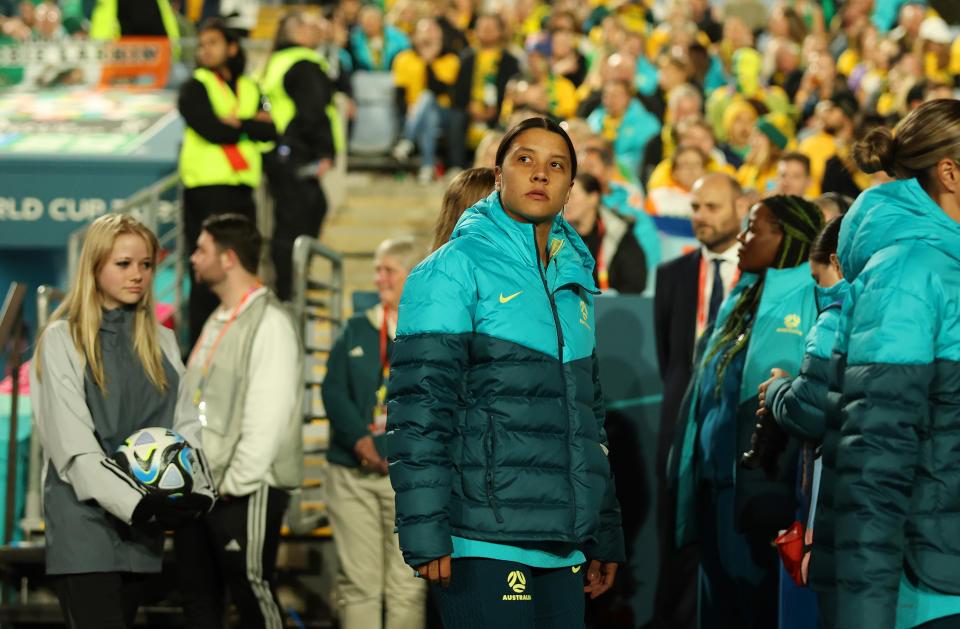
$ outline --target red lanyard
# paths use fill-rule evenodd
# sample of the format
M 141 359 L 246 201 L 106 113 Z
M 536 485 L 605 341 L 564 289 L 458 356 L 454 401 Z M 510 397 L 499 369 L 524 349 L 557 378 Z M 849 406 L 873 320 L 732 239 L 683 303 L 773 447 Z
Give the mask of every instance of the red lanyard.
M 609 275 L 603 252 L 603 241 L 605 233 L 605 229 L 602 219 L 598 213 L 597 220 L 597 227 L 599 243 L 596 259 L 596 263 L 598 282 L 598 288 L 601 290 L 609 290 Z
M 386 381 L 389 376 L 389 372 L 390 364 L 387 357 L 387 343 L 388 333 L 387 329 L 389 316 L 389 306 L 385 304 L 383 307 L 383 312 L 382 323 L 380 331 L 380 359 L 383 371 L 383 380 Z
M 204 365 L 194 398 L 194 405 L 198 404 L 202 393 L 207 375 L 212 359 L 220 341 L 248 298 L 252 294 L 262 286 L 262 282 L 258 279 L 255 284 L 248 289 L 235 306 L 229 317 L 217 336 L 209 352 Z M 206 333 L 205 329 L 193 350 L 187 364 L 188 368 L 192 365 L 198 351 L 202 346 Z
M 706 291 L 708 267 L 710 261 L 701 253 L 699 268 L 697 308 L 696 329 L 696 336 L 699 338 L 706 328 L 707 323 L 708 306 L 706 298 Z M 731 287 L 738 282 L 740 275 L 739 267 L 735 272 Z

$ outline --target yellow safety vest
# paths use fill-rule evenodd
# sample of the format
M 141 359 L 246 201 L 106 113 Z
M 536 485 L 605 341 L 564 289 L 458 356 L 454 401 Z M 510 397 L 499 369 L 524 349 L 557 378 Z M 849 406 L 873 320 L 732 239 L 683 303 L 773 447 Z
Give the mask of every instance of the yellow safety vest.
M 296 114 L 296 105 L 284 88 L 284 77 L 291 67 L 301 61 L 309 61 L 317 64 L 325 74 L 330 69 L 327 61 L 317 51 L 304 47 L 296 46 L 275 52 L 270 58 L 261 81 L 261 90 L 270 103 L 270 112 L 276 126 L 278 135 L 282 135 L 289 124 Z M 343 127 L 339 113 L 332 101 L 326 106 L 325 111 L 330 122 L 334 145 L 336 153 L 342 153 L 346 146 Z
M 117 0 L 98 0 L 92 13 L 89 37 L 94 40 L 111 41 L 119 38 L 123 35 L 117 15 L 118 11 Z M 177 61 L 180 57 L 180 31 L 176 16 L 168 0 L 156 0 L 161 16 L 162 22 L 171 46 L 172 58 Z
M 180 175 L 185 187 L 190 188 L 213 185 L 245 185 L 255 188 L 260 184 L 262 170 L 260 149 L 257 143 L 243 135 L 236 145 L 222 145 L 209 142 L 187 125 L 185 131 L 179 165 Z M 253 118 L 259 109 L 259 92 L 254 82 L 245 76 L 240 76 L 237 81 L 235 94 L 221 77 L 207 69 L 199 68 L 192 74 L 205 88 L 214 112 L 218 116 L 235 116 L 241 120 Z

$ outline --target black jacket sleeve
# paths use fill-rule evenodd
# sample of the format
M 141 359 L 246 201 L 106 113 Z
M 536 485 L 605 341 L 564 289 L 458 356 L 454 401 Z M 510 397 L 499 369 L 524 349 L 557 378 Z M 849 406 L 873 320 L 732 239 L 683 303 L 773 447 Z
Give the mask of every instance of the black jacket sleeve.
M 454 86 L 452 100 L 453 107 L 459 109 L 464 109 L 469 105 L 472 85 L 475 56 L 474 50 L 470 48 L 466 48 L 460 54 L 460 68 Z
M 309 61 L 302 61 L 293 65 L 284 77 L 284 87 L 296 105 L 296 114 L 287 127 L 281 140 L 290 147 L 292 155 L 307 162 L 317 159 L 333 157 L 335 152 L 330 121 L 325 111 L 333 96 L 333 83 L 317 64 Z
M 251 119 L 241 120 L 241 125 L 240 130 L 248 136 L 252 140 L 264 142 L 274 141 L 276 138 L 276 129 L 273 122 L 265 122 Z
M 204 86 L 196 78 L 185 82 L 181 88 L 178 100 L 178 108 L 187 125 L 207 141 L 217 144 L 236 144 L 240 139 L 242 130 L 223 123 L 215 113 Z

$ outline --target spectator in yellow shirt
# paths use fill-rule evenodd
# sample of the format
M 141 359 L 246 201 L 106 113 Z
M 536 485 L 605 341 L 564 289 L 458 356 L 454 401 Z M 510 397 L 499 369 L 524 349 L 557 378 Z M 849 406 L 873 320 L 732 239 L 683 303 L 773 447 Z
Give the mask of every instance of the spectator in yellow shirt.
M 392 70 L 397 88 L 403 91 L 403 100 L 407 108 L 402 137 L 394 149 L 393 154 L 400 161 L 406 160 L 416 147 L 420 153 L 420 166 L 417 177 L 423 184 L 432 181 L 434 175 L 436 143 L 441 130 L 449 126 L 450 97 L 459 69 L 459 59 L 454 53 L 443 53 L 443 37 L 441 29 L 434 18 L 424 18 L 419 21 L 413 36 L 413 48 L 399 53 L 394 61 Z
M 546 113 L 559 120 L 563 120 L 574 117 L 579 103 L 574 84 L 567 78 L 554 74 L 551 69 L 552 48 L 550 36 L 545 31 L 528 37 L 525 47 L 527 53 L 529 71 L 531 82 L 543 87 L 547 94 L 547 102 Z

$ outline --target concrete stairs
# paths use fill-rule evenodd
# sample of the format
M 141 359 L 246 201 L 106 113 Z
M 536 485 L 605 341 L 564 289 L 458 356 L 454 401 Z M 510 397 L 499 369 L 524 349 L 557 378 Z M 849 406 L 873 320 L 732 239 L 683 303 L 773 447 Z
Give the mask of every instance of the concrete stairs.
M 319 241 L 345 255 L 346 308 L 350 310 L 350 295 L 357 290 L 367 291 L 374 290 L 373 255 L 379 243 L 388 238 L 406 235 L 412 235 L 422 240 L 426 249 L 432 241 L 434 227 L 447 181 L 440 180 L 428 185 L 419 184 L 414 177 L 407 176 L 402 179 L 390 174 L 370 172 L 348 172 L 345 177 L 345 190 L 342 203 L 326 220 Z

